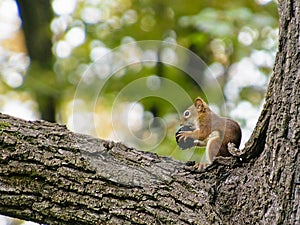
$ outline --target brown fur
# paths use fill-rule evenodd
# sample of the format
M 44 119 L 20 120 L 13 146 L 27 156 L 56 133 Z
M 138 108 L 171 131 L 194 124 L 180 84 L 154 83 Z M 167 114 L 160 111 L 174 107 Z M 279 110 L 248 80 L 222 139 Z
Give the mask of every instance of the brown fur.
M 231 119 L 227 118 L 221 117 L 214 113 L 200 97 L 195 99 L 194 105 L 190 106 L 185 112 L 181 120 L 181 125 L 186 126 L 190 126 L 195 130 L 191 131 L 184 131 L 179 134 L 180 139 L 186 140 L 186 138 L 190 137 L 197 140 L 204 141 L 206 145 L 207 156 L 209 161 L 212 162 L 215 157 L 220 156 L 230 156 L 228 149 L 228 143 L 234 143 L 236 148 L 238 148 L 240 144 L 241 138 L 241 131 L 240 127 L 237 122 Z M 188 110 L 189 116 L 185 115 Z

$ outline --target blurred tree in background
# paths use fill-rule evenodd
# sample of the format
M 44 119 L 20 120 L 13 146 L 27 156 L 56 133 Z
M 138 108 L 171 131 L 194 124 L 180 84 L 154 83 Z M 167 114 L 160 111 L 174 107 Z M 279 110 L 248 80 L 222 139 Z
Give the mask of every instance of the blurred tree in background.
M 22 20 L 22 25 L 25 38 L 26 49 L 31 61 L 30 63 L 30 67 L 22 89 L 29 90 L 31 94 L 37 102 L 39 111 L 42 119 L 55 123 L 56 102 L 59 98 L 59 94 L 57 86 L 59 85 L 55 78 L 55 74 L 53 70 L 53 66 L 54 58 L 51 51 L 52 45 L 51 38 L 52 40 L 52 34 L 50 31 L 50 24 L 54 16 L 51 6 L 51 2 L 47 0 L 35 1 L 28 1 L 16 0 L 19 10 L 19 14 Z
M 110 114 L 112 103 L 120 90 L 138 78 L 149 77 L 151 82 L 155 82 L 155 78 L 164 78 L 176 82 L 193 99 L 200 94 L 204 99 L 207 95 L 214 96 L 209 103 L 218 113 L 227 114 L 239 121 L 243 128 L 245 141 L 254 127 L 262 101 L 268 78 L 271 72 L 277 43 L 277 13 L 276 4 L 269 0 L 245 1 L 196 1 L 192 0 L 185 4 L 181 1 L 133 0 L 95 0 L 79 1 L 75 0 L 33 1 L 16 1 L 21 19 L 17 24 L 23 24 L 23 34 L 19 31 L 2 42 L 1 53 L 1 111 L 30 119 L 40 118 L 67 124 L 72 128 L 73 114 L 80 115 L 82 123 L 77 130 L 105 138 L 122 139 L 113 135 L 112 118 Z M 144 40 L 159 40 L 180 45 L 194 52 L 208 65 L 198 71 L 199 81 L 209 87 L 208 79 L 217 79 L 224 96 L 214 95 L 215 89 L 213 85 L 206 89 L 206 93 L 187 75 L 174 67 L 158 62 L 149 67 L 132 65 L 115 73 L 108 79 L 104 76 L 107 65 L 93 68 L 86 89 L 79 99 L 73 98 L 78 84 L 86 72 L 102 56 L 123 44 Z M 170 103 L 160 98 L 141 98 L 139 107 L 143 115 L 139 120 L 150 122 L 156 117 L 162 117 L 166 122 L 166 127 L 172 131 L 167 138 L 172 138 L 172 143 L 163 141 L 168 146 L 175 147 L 173 136 L 178 116 Z M 18 45 L 24 44 L 27 50 L 23 54 L 11 48 L 15 43 L 15 38 L 24 35 L 24 40 L 18 38 Z M 148 124 L 143 124 L 136 133 L 142 137 L 149 135 Z M 123 101 L 128 103 L 119 112 L 126 111 L 136 96 L 123 96 Z M 157 57 L 172 57 L 172 51 L 157 51 Z M 98 96 L 100 100 L 94 103 L 93 96 L 99 89 L 99 83 L 105 85 Z M 0 7 L 3 8 L 14 3 L 10 0 L 2 0 Z M 128 123 L 136 123 L 138 119 L 127 117 Z M 93 113 L 86 105 L 94 104 Z M 18 108 L 14 108 L 13 102 L 18 101 Z M 221 106 L 226 103 L 227 113 Z M 188 106 L 182 103 L 181 111 Z M 118 62 L 110 62 L 111 67 Z M 207 76 L 209 70 L 213 77 Z M 92 127 L 96 126 L 96 134 Z M 134 113 L 131 117 L 138 117 Z M 153 140 L 150 145 L 158 141 Z M 90 125 L 87 121 L 93 121 Z
M 42 0 L 38 1 L 24 0 L 0 0 L 0 7 L 0 96 L 0 111 L 6 113 L 27 119 L 43 119 L 67 124 L 70 129 L 100 137 L 123 141 L 143 149 L 154 150 L 151 146 L 160 146 L 154 149 L 158 154 L 170 155 L 181 160 L 193 160 L 193 151 L 188 154 L 177 151 L 174 139 L 174 133 L 178 125 L 178 113 L 166 99 L 148 96 L 139 100 L 139 90 L 121 95 L 122 103 L 117 105 L 118 117 L 112 117 L 111 113 L 114 101 L 119 92 L 138 79 L 143 77 L 149 82 L 155 84 L 165 79 L 175 82 L 193 99 L 197 96 L 211 96 L 209 103 L 216 112 L 226 114 L 239 121 L 243 129 L 243 143 L 247 140 L 257 120 L 268 80 L 273 64 L 277 45 L 278 19 L 276 3 L 270 0 L 208 1 L 191 0 L 187 2 L 180 1 L 136 0 Z M 120 46 L 136 41 L 160 40 L 187 48 L 200 57 L 207 66 L 199 69 L 198 81 L 207 87 L 205 93 L 194 80 L 182 71 L 160 62 L 144 65 L 131 65 L 118 71 L 108 78 L 105 73 L 120 62 L 110 61 L 105 65 L 97 64 L 99 59 Z M 133 134 L 143 141 L 137 144 L 122 126 L 124 119 L 127 126 L 133 126 Z M 171 58 L 175 55 L 170 49 L 154 52 L 158 58 Z M 217 80 L 223 95 L 215 95 L 216 87 L 210 83 L 211 78 Z M 125 49 L 123 57 L 138 57 L 133 49 Z M 165 125 L 165 131 L 155 136 L 155 129 L 161 130 L 161 121 L 155 117 L 163 118 Z M 181 112 L 190 104 L 178 98 Z M 79 82 L 86 83 L 77 96 Z M 113 121 L 117 126 L 117 136 L 114 129 Z M 187 65 L 192 62 L 188 59 L 178 58 L 187 61 Z M 74 128 L 74 119 L 79 125 Z M 102 93 L 98 92 L 100 83 Z M 164 136 L 163 141 L 157 136 Z M 171 90 L 175 96 L 176 89 Z M 98 96 L 95 103 L 95 92 Z M 223 110 L 225 103 L 227 111 Z
M 116 95 L 129 84 L 139 78 L 150 78 L 149 82 L 159 82 L 159 78 L 165 78 L 178 84 L 193 99 L 197 96 L 212 96 L 209 103 L 219 114 L 228 114 L 242 124 L 245 142 L 254 127 L 262 101 L 268 78 L 271 72 L 277 43 L 277 12 L 275 3 L 267 0 L 247 1 L 190 1 L 184 5 L 182 1 L 118 0 L 108 1 L 100 0 L 78 1 L 74 0 L 34 1 L 16 1 L 22 23 L 26 55 L 16 52 L 2 44 L 1 73 L 1 111 L 15 114 L 19 116 L 31 119 L 41 118 L 50 121 L 65 123 L 72 129 L 92 135 L 124 141 L 146 150 L 158 142 L 158 138 L 152 135 L 153 141 L 149 137 L 147 145 L 137 144 L 127 135 L 128 131 L 119 126 L 117 136 L 113 132 L 112 121 L 120 125 L 124 119 L 121 115 L 118 122 L 112 120 L 110 112 Z M 205 92 L 185 73 L 171 66 L 159 62 L 147 66 L 131 65 L 119 71 L 108 79 L 103 74 L 119 61 L 109 62 L 105 65 L 91 67 L 103 56 L 123 44 L 145 40 L 159 40 L 180 45 L 194 52 L 208 65 L 198 69 L 198 81 L 207 87 Z M 134 133 L 142 140 L 150 136 L 157 123 L 156 117 L 164 118 L 167 138 L 160 144 L 166 144 L 162 154 L 170 155 L 176 146 L 173 140 L 173 135 L 177 125 L 178 114 L 169 102 L 161 98 L 149 97 L 140 99 L 136 108 L 129 107 L 139 93 L 132 93 L 122 97 L 123 101 L 128 103 L 117 109 L 120 112 L 133 110 L 130 120 L 130 114 L 125 118 L 127 123 L 141 124 Z M 79 81 L 87 82 L 78 99 L 74 97 Z M 216 79 L 224 95 L 215 94 L 216 87 L 210 84 L 209 79 Z M 172 57 L 173 51 L 156 51 L 157 58 Z M 98 95 L 96 104 L 93 98 L 99 89 L 99 84 L 105 86 Z M 8 107 L 14 101 L 20 101 L 18 110 L 12 106 Z M 76 114 L 76 121 L 83 121 L 75 129 L 73 122 Z M 191 103 L 179 103 L 181 111 Z M 7 4 L 12 4 L 10 0 L 2 0 L 2 8 Z M 131 55 L 123 57 L 134 57 L 134 50 L 128 49 Z M 221 110 L 225 102 L 227 111 Z M 94 72 L 86 76 L 87 70 Z M 18 44 L 22 46 L 22 38 Z M 18 57 L 24 59 L 18 62 Z M 138 119 L 138 114 L 144 115 Z M 94 105 L 92 109 L 87 106 Z M 15 36 L 23 36 L 19 33 Z M 30 66 L 27 56 L 30 58 Z M 27 110 L 27 114 L 21 112 Z

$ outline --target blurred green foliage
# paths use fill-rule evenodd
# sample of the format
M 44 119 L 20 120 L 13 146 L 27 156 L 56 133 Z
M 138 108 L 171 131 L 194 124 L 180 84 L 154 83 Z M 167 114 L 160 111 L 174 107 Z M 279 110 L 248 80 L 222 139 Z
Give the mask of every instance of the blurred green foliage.
M 104 122 L 111 121 L 106 117 L 95 118 L 92 114 L 97 113 L 102 115 L 104 111 L 111 111 L 113 102 L 122 89 L 139 78 L 147 78 L 151 76 L 170 80 L 178 84 L 193 99 L 197 96 L 207 97 L 211 95 L 209 104 L 220 114 L 228 114 L 239 121 L 243 127 L 246 140 L 253 128 L 255 119 L 249 117 L 257 117 L 262 103 L 268 77 L 271 73 L 277 44 L 278 17 L 276 2 L 263 0 L 251 1 L 244 0 L 204 1 L 190 0 L 186 2 L 176 0 L 172 1 L 144 0 L 101 0 L 73 1 L 54 0 L 52 4 L 55 15 L 50 26 L 53 33 L 53 53 L 55 57 L 53 68 L 55 75 L 54 79 L 57 84 L 58 90 L 51 90 L 55 94 L 59 91 L 60 97 L 56 99 L 57 113 L 56 117 L 59 122 L 67 123 L 71 129 L 74 121 L 74 113 L 82 114 L 81 121 L 85 124 L 74 130 L 106 138 L 116 138 L 113 134 L 114 128 Z M 161 63 L 155 63 L 151 66 L 131 65 L 118 71 L 108 79 L 102 73 L 106 66 L 93 67 L 99 57 L 123 44 L 144 40 L 159 40 L 180 45 L 193 52 L 201 58 L 207 66 L 199 71 L 199 79 L 207 88 L 205 93 L 194 80 L 185 73 L 177 68 Z M 178 150 L 174 138 L 174 133 L 178 126 L 179 112 L 174 111 L 174 106 L 164 99 L 149 96 L 140 100 L 144 111 L 142 120 L 149 122 L 133 132 L 136 137 L 142 139 L 151 135 L 159 125 L 155 124 L 153 118 L 160 117 L 165 120 L 165 134 L 158 132 L 158 136 L 164 135 L 164 139 L 152 150 L 164 155 L 170 155 L 178 159 L 185 160 L 199 158 L 198 150 L 189 154 Z M 124 102 L 130 103 L 137 98 L 136 93 L 146 91 L 142 86 L 130 94 L 121 96 Z M 217 81 L 224 95 L 220 96 L 215 93 L 216 87 L 209 81 L 208 70 Z M 6 84 L 5 80 L 0 82 L 1 95 L 15 89 Z M 79 82 L 86 82 L 85 86 L 80 90 L 80 99 L 74 99 Z M 136 146 L 142 149 L 146 149 L 157 144 L 155 140 L 144 145 L 140 143 Z M 134 145 L 134 141 L 126 139 L 128 130 L 124 129 L 121 140 Z M 26 85 L 26 89 L 37 89 L 35 81 Z M 180 111 L 184 110 L 191 102 L 182 102 L 180 106 Z M 89 120 L 96 131 L 90 132 L 91 128 L 87 126 Z M 53 82 L 53 79 L 45 79 L 43 83 Z M 157 57 L 162 57 L 163 52 L 156 52 Z M 99 94 L 99 84 L 104 86 Z M 90 70 L 95 70 L 90 75 L 86 72 Z M 40 86 L 42 92 L 47 90 Z M 223 110 L 225 102 L 227 111 Z M 148 82 L 156 82 L 155 78 Z M 74 110 L 75 104 L 80 105 Z M 35 66 L 30 69 L 35 71 Z M 150 115 L 147 121 L 146 115 Z

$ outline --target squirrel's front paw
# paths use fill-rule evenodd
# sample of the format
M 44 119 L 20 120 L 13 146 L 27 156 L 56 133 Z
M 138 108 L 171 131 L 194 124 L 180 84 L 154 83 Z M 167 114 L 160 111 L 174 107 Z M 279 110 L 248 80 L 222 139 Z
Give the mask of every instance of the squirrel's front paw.
M 177 139 L 178 137 L 178 142 L 182 141 L 186 142 L 189 137 L 190 139 L 192 135 L 192 131 L 179 131 L 179 132 L 176 136 Z
M 179 147 L 183 149 L 191 148 L 191 147 L 195 146 L 194 139 L 191 137 L 193 132 L 191 128 L 187 126 L 181 126 L 177 131 L 175 135 L 176 141 L 177 142 Z

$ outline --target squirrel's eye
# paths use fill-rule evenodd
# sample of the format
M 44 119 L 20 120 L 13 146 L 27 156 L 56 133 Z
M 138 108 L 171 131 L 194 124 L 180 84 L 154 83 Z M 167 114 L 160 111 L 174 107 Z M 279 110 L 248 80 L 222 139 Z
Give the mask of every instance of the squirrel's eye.
M 188 110 L 187 109 L 184 113 L 184 117 L 187 118 L 190 116 L 190 111 Z

